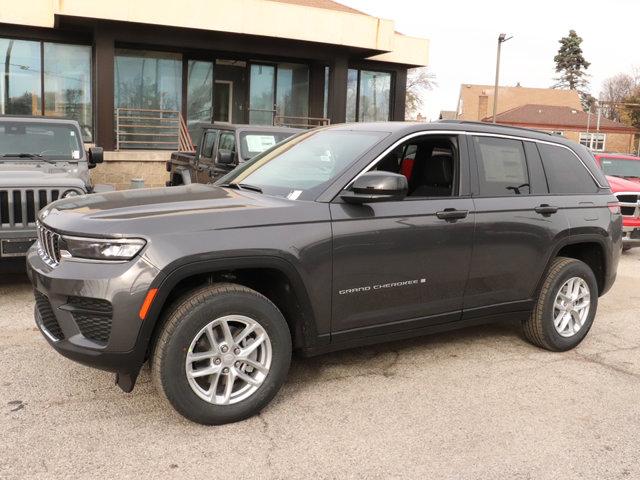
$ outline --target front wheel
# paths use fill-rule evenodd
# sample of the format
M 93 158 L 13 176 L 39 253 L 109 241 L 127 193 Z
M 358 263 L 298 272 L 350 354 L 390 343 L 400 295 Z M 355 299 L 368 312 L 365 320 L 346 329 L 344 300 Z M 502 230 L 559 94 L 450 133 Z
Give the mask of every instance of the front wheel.
M 174 307 L 157 341 L 152 358 L 152 375 L 157 388 L 180 414 L 195 422 L 209 425 L 235 422 L 256 414 L 270 402 L 285 381 L 291 358 L 291 338 L 285 319 L 275 305 L 256 291 L 234 284 L 216 284 L 191 292 Z
M 523 322 L 523 329 L 526 338 L 533 344 L 551 351 L 564 351 L 574 348 L 583 340 L 591 327 L 596 313 L 598 300 L 598 289 L 596 279 L 590 267 L 581 261 L 570 258 L 559 257 L 554 259 L 544 280 L 534 309 L 528 319 Z

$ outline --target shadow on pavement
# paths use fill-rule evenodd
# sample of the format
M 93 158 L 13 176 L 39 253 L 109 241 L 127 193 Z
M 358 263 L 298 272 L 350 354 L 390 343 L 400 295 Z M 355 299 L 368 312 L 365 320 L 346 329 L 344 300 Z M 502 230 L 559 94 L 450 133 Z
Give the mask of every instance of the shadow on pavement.
M 26 273 L 24 258 L 11 258 L 9 259 L 0 259 L 0 285 L 17 284 L 25 283 L 26 284 L 30 282 Z

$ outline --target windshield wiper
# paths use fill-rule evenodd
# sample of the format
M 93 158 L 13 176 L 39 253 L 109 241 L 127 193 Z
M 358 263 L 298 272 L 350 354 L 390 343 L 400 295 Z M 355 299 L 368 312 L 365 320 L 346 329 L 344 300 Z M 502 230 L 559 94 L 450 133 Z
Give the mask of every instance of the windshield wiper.
M 49 159 L 45 158 L 42 154 L 30 153 L 9 153 L 1 155 L 2 158 L 35 158 L 43 160 L 49 163 L 50 163 L 54 164 L 55 162 Z
M 253 191 L 260 193 L 264 193 L 260 187 L 244 183 L 240 183 L 230 182 L 232 183 L 227 183 L 220 186 L 224 187 L 233 188 L 238 190 L 243 189 Z

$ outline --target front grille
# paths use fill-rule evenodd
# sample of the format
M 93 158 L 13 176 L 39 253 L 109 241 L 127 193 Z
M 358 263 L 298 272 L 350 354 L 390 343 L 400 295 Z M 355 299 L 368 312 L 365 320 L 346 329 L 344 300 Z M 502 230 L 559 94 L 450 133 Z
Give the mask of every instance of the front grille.
M 58 265 L 60 261 L 60 243 L 61 235 L 57 233 L 38 222 L 37 223 L 38 247 L 38 252 L 42 259 L 49 265 L 53 267 Z
M 36 304 L 36 308 L 39 314 L 42 324 L 42 325 L 47 332 L 53 339 L 58 340 L 64 339 L 64 335 L 57 320 L 50 303 L 46 296 L 35 290 L 34 293 Z
M 0 190 L 0 229 L 10 229 L 31 228 L 35 226 L 37 213 L 48 204 L 58 199 L 60 195 L 60 189 L 37 189 L 23 188 L 21 189 L 4 189 Z
M 66 306 L 72 313 L 73 318 L 83 336 L 93 341 L 105 344 L 108 342 L 110 336 L 112 321 L 112 306 L 109 301 L 101 299 L 74 296 L 69 298 Z
M 622 215 L 629 217 L 640 218 L 640 194 L 624 192 L 624 193 L 615 194 L 620 204 L 621 210 Z

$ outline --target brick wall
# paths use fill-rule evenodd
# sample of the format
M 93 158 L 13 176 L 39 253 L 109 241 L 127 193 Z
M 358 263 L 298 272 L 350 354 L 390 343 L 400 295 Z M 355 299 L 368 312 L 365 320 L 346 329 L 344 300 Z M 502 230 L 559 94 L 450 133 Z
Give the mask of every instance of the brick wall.
M 90 172 L 95 184 L 112 184 L 119 190 L 130 188 L 132 178 L 143 178 L 145 187 L 155 187 L 164 186 L 169 177 L 165 167 L 166 162 L 170 157 L 171 152 L 165 151 L 119 151 L 115 152 L 105 152 L 105 161 Z
M 602 132 L 606 134 L 605 143 L 605 151 L 619 153 L 633 153 L 633 134 L 623 133 L 616 133 Z M 579 131 L 566 131 L 565 129 L 564 134 L 565 138 L 579 143 Z

